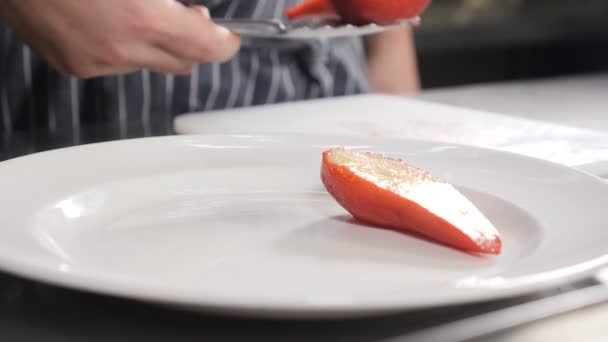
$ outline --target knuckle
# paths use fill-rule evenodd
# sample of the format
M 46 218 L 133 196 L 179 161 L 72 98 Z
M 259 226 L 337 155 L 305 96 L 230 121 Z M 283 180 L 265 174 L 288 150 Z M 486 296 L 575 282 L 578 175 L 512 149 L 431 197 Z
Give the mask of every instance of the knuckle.
M 233 57 L 238 51 L 240 47 L 240 39 L 233 37 L 224 37 L 223 39 L 213 42 L 215 43 L 201 44 L 199 48 L 199 55 L 202 61 L 215 62 L 225 62 Z
M 129 22 L 130 28 L 133 34 L 140 37 L 149 38 L 165 37 L 170 35 L 168 26 L 165 21 L 149 14 L 146 9 L 143 1 L 139 1 L 130 7 Z
M 183 68 L 181 72 L 186 73 L 184 74 L 189 74 L 193 73 L 195 67 L 194 65 L 190 65 L 188 66 L 184 68 Z
M 90 78 L 96 76 L 97 72 L 97 68 L 91 65 L 84 63 L 68 63 L 63 67 L 59 69 L 64 75 L 69 76 L 73 76 L 79 78 Z
M 131 26 L 136 35 L 147 37 L 168 36 L 169 34 L 168 30 L 165 24 L 160 21 L 156 20 L 146 17 L 143 17 L 132 21 Z
M 153 70 L 164 74 L 185 75 L 191 74 L 194 68 L 195 64 L 189 63 L 183 62 L 185 63 L 168 63 L 161 65 L 156 66 Z
M 82 53 L 82 51 L 77 52 L 66 49 L 60 52 L 49 59 L 49 62 L 56 70 L 60 74 L 67 77 L 86 78 L 90 78 L 98 76 L 101 72 L 100 65 L 92 58 L 90 54 Z
M 68 77 L 76 77 L 80 78 L 89 76 L 90 72 L 89 67 L 82 63 L 76 61 L 80 59 L 73 56 L 60 56 L 53 65 L 57 71 L 62 75 Z
M 181 75 L 187 75 L 191 74 L 194 68 L 194 64 L 187 64 L 185 65 L 179 66 L 175 68 L 174 73 Z
M 107 65 L 114 66 L 125 64 L 128 56 L 118 43 L 111 41 L 104 40 L 100 40 L 96 45 L 94 49 L 93 56 L 94 60 L 98 63 L 103 65 Z
M 208 44 L 202 43 L 197 46 L 196 51 L 196 57 L 203 61 L 209 60 L 213 58 L 216 53 L 215 48 L 211 48 Z
M 146 5 L 144 1 L 127 1 L 123 10 L 125 15 L 131 25 L 131 27 L 136 28 L 144 29 L 150 25 L 151 21 L 148 16 Z
M 223 57 L 224 53 L 223 52 L 224 48 L 222 42 L 202 41 L 197 44 L 196 49 L 196 56 L 200 62 L 215 62 L 220 61 Z

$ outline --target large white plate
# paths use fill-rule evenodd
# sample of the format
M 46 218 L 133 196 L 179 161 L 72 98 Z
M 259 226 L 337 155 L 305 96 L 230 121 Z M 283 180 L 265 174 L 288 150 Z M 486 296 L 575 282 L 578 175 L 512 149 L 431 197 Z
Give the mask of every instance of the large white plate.
M 165 304 L 232 314 L 298 318 L 359 316 L 425 307 L 472 302 L 516 295 L 585 276 L 606 263 L 608 233 L 605 203 L 608 196 L 608 185 L 595 177 L 554 164 L 496 151 L 433 143 L 316 136 L 222 136 L 217 135 L 156 138 L 91 145 L 33 155 L 0 164 L 0 269 L 34 279 L 85 290 Z M 326 148 L 341 145 L 388 153 L 427 169 L 459 186 L 502 231 L 505 253 L 498 257 L 473 256 L 404 234 L 358 225 L 326 194 L 319 179 L 320 153 Z

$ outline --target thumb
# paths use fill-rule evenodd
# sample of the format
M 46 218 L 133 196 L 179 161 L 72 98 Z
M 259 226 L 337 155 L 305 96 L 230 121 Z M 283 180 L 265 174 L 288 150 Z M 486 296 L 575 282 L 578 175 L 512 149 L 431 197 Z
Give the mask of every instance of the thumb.
M 226 40 L 223 45 L 221 43 L 222 48 L 218 49 L 218 53 L 211 59 L 219 62 L 224 61 L 230 58 L 236 54 L 240 48 L 240 37 L 239 37 L 232 33 L 227 29 L 214 23 L 213 22 L 209 11 L 207 7 L 201 6 L 191 6 L 190 9 L 202 17 L 201 18 L 206 22 L 207 22 L 213 26 L 212 31 L 215 31 L 218 36 L 229 36 L 232 38 Z
M 198 13 L 206 19 L 211 19 L 210 13 L 207 7 L 201 6 L 191 6 L 190 8 L 194 11 Z

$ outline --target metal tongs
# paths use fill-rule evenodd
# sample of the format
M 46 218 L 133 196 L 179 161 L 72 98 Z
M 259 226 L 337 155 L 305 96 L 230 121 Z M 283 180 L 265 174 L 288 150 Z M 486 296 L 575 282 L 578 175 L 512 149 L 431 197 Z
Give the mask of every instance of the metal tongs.
M 393 24 L 387 25 L 372 24 L 362 25 L 343 24 L 334 19 L 328 18 L 314 18 L 303 20 L 294 21 L 287 23 L 280 20 L 227 19 L 213 19 L 217 24 L 225 27 L 231 31 L 237 34 L 248 37 L 265 38 L 302 39 L 315 39 L 330 38 L 348 36 L 359 36 L 373 34 L 410 25 L 417 26 L 420 22 L 420 18 L 416 17 L 408 20 L 404 20 Z

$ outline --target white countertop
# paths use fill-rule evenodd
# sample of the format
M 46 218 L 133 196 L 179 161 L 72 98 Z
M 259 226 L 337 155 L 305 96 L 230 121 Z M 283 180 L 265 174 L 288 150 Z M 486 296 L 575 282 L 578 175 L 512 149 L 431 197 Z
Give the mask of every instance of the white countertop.
M 425 91 L 418 98 L 433 102 L 498 113 L 524 118 L 540 120 L 577 127 L 608 131 L 608 73 L 600 74 L 537 80 L 486 84 L 482 84 L 471 86 L 456 87 Z

